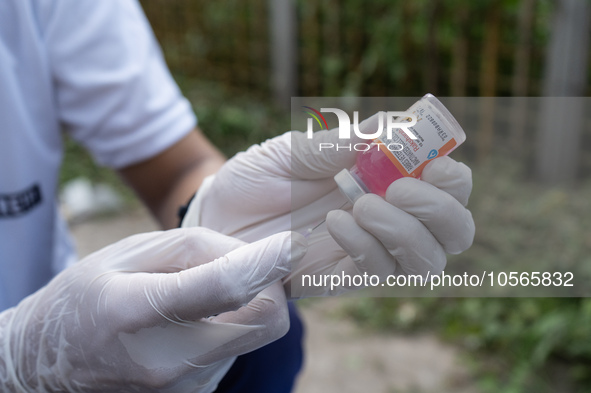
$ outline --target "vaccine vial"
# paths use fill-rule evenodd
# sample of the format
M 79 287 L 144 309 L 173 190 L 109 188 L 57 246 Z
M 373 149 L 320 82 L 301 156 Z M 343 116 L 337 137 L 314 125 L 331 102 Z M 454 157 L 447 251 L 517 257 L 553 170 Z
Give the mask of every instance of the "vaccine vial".
M 407 127 L 418 139 L 411 139 L 403 129 L 394 129 L 389 139 L 385 130 L 370 144 L 368 149 L 359 153 L 355 165 L 350 170 L 345 169 L 338 173 L 334 178 L 339 188 L 352 204 L 366 193 L 373 193 L 383 197 L 389 185 L 396 180 L 403 177 L 409 177 L 420 178 L 423 169 L 432 159 L 447 155 L 465 141 L 466 136 L 460 125 L 444 105 L 433 95 L 427 94 L 410 107 L 407 111 L 415 116 L 417 121 L 413 127 Z

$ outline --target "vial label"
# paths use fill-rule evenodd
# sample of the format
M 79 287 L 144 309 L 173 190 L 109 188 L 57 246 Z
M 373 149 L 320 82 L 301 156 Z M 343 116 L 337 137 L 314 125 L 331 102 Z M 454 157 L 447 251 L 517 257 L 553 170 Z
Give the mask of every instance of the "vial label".
M 442 119 L 440 112 L 429 103 L 424 101 L 418 101 L 409 109 L 417 118 L 417 125 L 407 128 L 418 138 L 413 140 L 401 129 L 393 129 L 390 139 L 385 132 L 378 139 L 379 147 L 405 177 L 419 177 L 425 165 L 431 160 L 437 157 L 443 156 L 450 152 L 457 144 L 446 124 Z M 404 147 L 400 150 L 392 151 L 387 147 L 391 145 Z

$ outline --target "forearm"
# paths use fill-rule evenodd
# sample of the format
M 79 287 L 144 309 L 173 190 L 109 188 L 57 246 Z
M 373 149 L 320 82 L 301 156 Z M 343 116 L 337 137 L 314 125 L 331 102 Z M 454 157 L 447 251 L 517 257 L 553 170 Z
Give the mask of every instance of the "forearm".
M 177 214 L 179 207 L 187 204 L 190 199 L 199 188 L 205 177 L 217 172 L 219 168 L 223 165 L 225 159 L 218 157 L 213 157 L 198 163 L 193 167 L 187 170 L 187 172 L 176 181 L 169 193 L 162 202 L 160 207 L 154 213 L 161 226 L 165 229 L 170 229 L 178 226 L 179 220 Z
M 225 163 L 225 158 L 207 139 L 197 128 L 180 141 L 157 156 L 144 162 L 122 169 L 120 173 L 136 192 L 165 230 L 178 226 L 177 212 L 179 207 L 187 203 L 190 198 L 198 189 L 204 178 L 216 172 Z

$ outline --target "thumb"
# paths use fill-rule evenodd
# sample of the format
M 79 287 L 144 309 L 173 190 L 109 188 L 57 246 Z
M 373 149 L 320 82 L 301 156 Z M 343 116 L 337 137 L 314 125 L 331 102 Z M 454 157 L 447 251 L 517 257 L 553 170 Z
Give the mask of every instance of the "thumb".
M 175 273 L 150 275 L 150 281 L 144 284 L 142 290 L 149 298 L 150 305 L 161 315 L 174 320 L 195 320 L 228 311 L 235 310 L 251 301 L 260 291 L 281 279 L 291 271 L 291 262 L 300 260 L 306 252 L 307 246 L 303 236 L 290 232 L 283 232 L 235 249 L 208 263 Z M 188 243 L 201 241 L 198 237 L 193 239 L 187 238 Z
M 356 143 L 371 143 L 370 139 L 361 138 L 350 128 L 350 139 L 339 139 L 339 128 L 316 132 L 310 140 L 306 133 L 296 132 L 291 133 L 292 143 L 292 175 L 297 179 L 319 179 L 333 176 L 343 169 L 352 167 L 355 163 L 358 152 L 355 148 Z M 379 112 L 359 124 L 359 131 L 365 134 L 374 134 L 379 128 Z

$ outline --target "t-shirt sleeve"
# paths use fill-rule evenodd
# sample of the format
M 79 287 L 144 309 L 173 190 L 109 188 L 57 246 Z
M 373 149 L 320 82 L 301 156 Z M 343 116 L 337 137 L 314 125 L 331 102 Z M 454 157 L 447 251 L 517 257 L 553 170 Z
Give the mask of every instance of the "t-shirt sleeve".
M 53 0 L 43 15 L 44 34 L 60 118 L 65 130 L 88 149 L 99 164 L 115 168 L 121 168 L 155 156 L 181 139 L 196 125 L 196 118 L 189 103 L 183 96 L 171 76 L 150 26 L 137 0 Z

